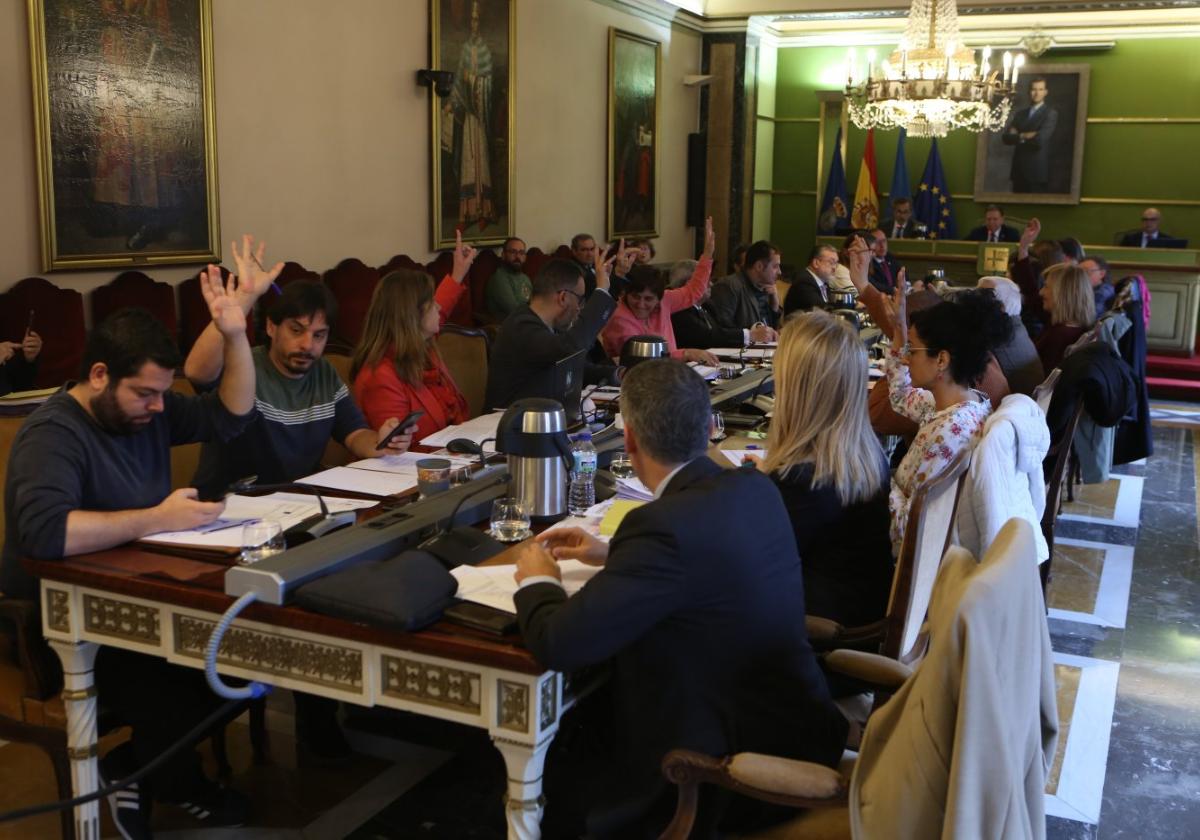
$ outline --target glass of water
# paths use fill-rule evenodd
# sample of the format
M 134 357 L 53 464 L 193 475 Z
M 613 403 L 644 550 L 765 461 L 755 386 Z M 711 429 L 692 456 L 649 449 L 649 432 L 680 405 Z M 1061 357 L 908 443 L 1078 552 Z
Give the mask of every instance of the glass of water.
M 522 501 L 509 497 L 497 499 L 494 503 L 490 522 L 491 526 L 491 535 L 496 539 L 502 542 L 516 542 L 526 539 L 532 535 L 530 527 L 530 515 L 527 507 Z
M 723 416 L 720 412 L 713 412 L 711 421 L 710 442 L 717 443 L 725 439 L 725 426 Z
M 285 544 L 281 524 L 274 520 L 264 519 L 244 525 L 242 531 L 242 549 L 239 564 L 250 565 L 285 551 Z
M 634 476 L 635 472 L 631 461 L 626 451 L 622 450 L 618 450 L 613 453 L 609 469 L 613 476 L 620 478 L 629 478 Z

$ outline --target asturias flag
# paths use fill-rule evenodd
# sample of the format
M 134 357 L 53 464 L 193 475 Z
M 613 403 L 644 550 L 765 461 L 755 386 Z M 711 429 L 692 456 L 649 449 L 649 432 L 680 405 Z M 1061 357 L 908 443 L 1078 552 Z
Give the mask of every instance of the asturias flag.
M 853 227 L 857 229 L 872 229 L 879 223 L 879 206 L 874 149 L 873 129 L 869 129 L 858 179 L 851 221 Z
M 850 215 L 847 185 L 841 151 L 842 141 L 841 129 L 839 128 L 835 141 L 830 169 L 817 226 L 820 233 L 827 234 L 843 233 L 849 230 Z
M 934 139 L 914 201 L 914 216 L 927 227 L 929 239 L 957 239 L 956 227 L 952 211 L 951 197 L 940 158 L 936 139 Z

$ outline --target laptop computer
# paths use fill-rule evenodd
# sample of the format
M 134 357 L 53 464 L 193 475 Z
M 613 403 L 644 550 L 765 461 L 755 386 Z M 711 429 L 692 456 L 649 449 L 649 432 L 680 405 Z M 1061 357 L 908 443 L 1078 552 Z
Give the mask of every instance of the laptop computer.
M 580 350 L 557 361 L 554 366 L 554 396 L 562 402 L 568 423 L 577 423 L 582 419 L 581 410 L 581 398 L 586 360 L 586 350 Z

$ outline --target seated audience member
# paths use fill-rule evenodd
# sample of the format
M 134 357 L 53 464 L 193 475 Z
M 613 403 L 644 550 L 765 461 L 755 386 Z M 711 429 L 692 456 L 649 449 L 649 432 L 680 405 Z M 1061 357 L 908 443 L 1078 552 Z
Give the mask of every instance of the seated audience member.
M 655 249 L 651 241 L 647 239 L 635 239 L 631 244 L 635 252 L 635 265 L 649 265 L 653 262 L 656 255 Z
M 778 299 L 777 282 L 780 275 L 780 252 L 769 242 L 760 239 L 747 249 L 742 270 L 721 280 L 715 286 L 708 306 L 720 326 L 747 329 L 762 323 L 777 330 L 784 312 Z
M 369 426 L 382 426 L 391 417 L 403 418 L 413 411 L 424 411 L 415 426 L 413 440 L 418 441 L 448 426 L 461 423 L 470 418 L 467 402 L 437 350 L 435 339 L 446 318 L 466 288 L 463 281 L 475 251 L 463 246 L 456 249 L 453 271 L 436 286 L 429 274 L 414 270 L 397 270 L 386 275 L 374 290 L 362 337 L 355 352 L 350 372 L 354 399 L 361 408 Z
M 522 305 L 527 304 L 530 298 L 532 287 L 532 280 L 521 270 L 526 258 L 526 245 L 521 239 L 513 237 L 505 240 L 501 252 L 501 263 L 487 283 L 485 291 L 485 302 L 488 312 L 502 320 Z M 443 305 L 441 309 L 445 312 L 450 311 L 450 307 Z
M 867 409 L 867 356 L 863 344 L 848 323 L 820 310 L 790 318 L 783 328 L 774 361 L 776 403 L 767 442 L 767 454 L 760 467 L 777 484 L 789 514 L 802 564 L 806 612 L 848 625 L 864 625 L 883 618 L 892 584 L 893 564 L 889 539 L 888 462 L 869 424 Z
M 1142 230 L 1128 233 L 1123 236 L 1119 244 L 1124 247 L 1156 248 L 1169 247 L 1182 247 L 1187 241 L 1179 239 L 1160 230 L 1161 214 L 1157 208 L 1149 207 L 1144 210 L 1141 217 Z
M 735 275 L 743 271 L 745 267 L 745 256 L 750 247 L 745 244 L 740 244 L 734 248 L 732 259 L 732 263 L 730 269 L 730 275 L 727 276 Z
M 721 327 L 705 306 L 710 298 L 714 283 L 710 282 L 697 303 L 675 312 L 672 316 L 672 325 L 678 347 L 704 349 L 724 347 L 741 347 L 753 343 L 776 341 L 777 332 L 763 323 L 747 329 Z M 668 283 L 671 289 L 681 288 L 690 281 L 699 263 L 694 260 L 682 260 L 674 264 L 669 274 Z
M 616 306 L 609 293 L 609 269 L 615 258 L 605 261 L 603 253 L 592 247 L 597 291 L 588 299 L 584 292 L 584 279 L 577 265 L 565 260 L 551 260 L 542 267 L 534 281 L 531 302 L 514 312 L 501 326 L 492 347 L 485 403 L 488 409 L 504 407 L 519 399 L 530 397 L 550 398 L 562 402 L 565 395 L 556 391 L 554 368 L 556 362 L 576 352 L 591 349 Z M 587 363 L 584 370 L 585 384 L 602 384 L 616 381 L 616 368 L 610 364 Z
M 877 228 L 869 232 L 869 238 L 866 240 L 872 251 L 872 257 L 869 267 L 869 282 L 882 293 L 889 295 L 894 291 L 901 266 L 898 260 L 888 252 L 888 243 L 886 235 L 882 229 Z
M 892 551 L 898 555 L 913 494 L 924 482 L 940 473 L 963 449 L 972 449 L 981 436 L 992 405 L 986 395 L 970 386 L 984 374 L 991 348 L 1005 341 L 1011 325 L 999 303 L 991 295 L 965 294 L 913 314 L 909 327 L 904 292 L 898 287 L 894 300 L 896 315 L 893 342 L 884 359 L 889 395 L 894 410 L 918 423 L 919 431 L 893 476 L 890 496 Z
M 405 451 L 412 441 L 410 432 L 395 436 L 385 451 L 376 450 L 377 445 L 400 421 L 392 416 L 376 431 L 370 428 L 334 367 L 322 357 L 336 314 L 336 303 L 329 289 L 320 282 L 299 281 L 288 284 L 266 312 L 265 327 L 268 345 L 253 348 L 258 416 L 236 439 L 208 442 L 202 448 L 195 483 L 203 495 L 213 497 L 224 492 L 231 483 L 252 474 L 263 484 L 290 482 L 320 470 L 320 459 L 330 439 L 340 442 L 359 460 Z M 209 389 L 222 378 L 222 336 L 210 325 L 199 337 L 185 361 L 185 374 L 199 390 Z M 237 299 L 247 314 L 283 267 L 281 262 L 269 271 L 259 268 L 251 254 L 252 240 L 245 236 L 241 253 L 234 251 L 239 279 Z M 258 263 L 264 247 L 259 246 Z
M 1018 252 L 1020 256 L 1014 265 L 1013 278 L 1021 289 L 1023 298 L 1023 318 L 1027 324 L 1032 320 L 1040 329 L 1033 338 L 1046 375 L 1059 365 L 1067 349 L 1095 324 L 1096 316 L 1093 290 L 1086 271 L 1062 258 L 1061 248 L 1055 243 L 1039 243 L 1033 248 L 1043 256 L 1035 261 L 1024 253 L 1040 231 L 1040 222 L 1032 218 L 1022 236 Z M 1042 283 L 1039 288 L 1037 266 L 1040 262 Z
M 0 341 L 0 396 L 16 391 L 30 390 L 34 387 L 37 371 L 37 359 L 42 349 L 43 341 L 37 332 L 27 329 L 21 342 Z
M 572 260 L 579 269 L 585 283 L 585 299 L 590 298 L 596 286 L 595 266 L 594 266 L 597 249 L 596 239 L 592 235 L 585 233 L 578 233 L 572 237 L 570 247 L 572 254 Z
M 1067 262 L 1067 258 L 1058 242 L 1053 240 L 1037 240 L 1041 230 L 1040 220 L 1032 218 L 1021 235 L 1017 250 L 1010 257 L 1009 275 L 1022 291 L 1022 319 L 1031 336 L 1036 337 L 1045 325 L 1040 304 L 1040 292 L 1043 272 L 1052 266 Z
M 670 357 L 713 365 L 718 364 L 718 360 L 704 349 L 677 347 L 672 321 L 672 314 L 697 305 L 706 296 L 709 286 L 715 242 L 711 217 L 706 220 L 704 251 L 691 278 L 684 287 L 664 290 L 662 279 L 654 269 L 647 265 L 635 265 L 630 271 L 621 300 L 600 336 L 606 355 L 618 361 L 625 343 L 632 336 L 655 335 L 665 339 Z
M 654 494 L 653 500 L 628 513 L 607 545 L 578 527 L 548 531 L 516 548 L 517 611 L 524 642 L 542 667 L 566 672 L 601 663 L 611 664 L 611 704 L 585 700 L 578 712 L 610 720 L 611 729 L 596 757 L 564 751 L 562 765 L 553 753 L 547 764 L 547 836 L 654 837 L 667 824 L 675 808 L 675 789 L 664 781 L 659 764 L 667 751 L 680 746 L 716 756 L 751 750 L 834 766 L 841 755 L 848 724 L 831 702 L 805 633 L 804 579 L 791 528 L 779 493 L 766 476 L 754 469 L 723 469 L 707 456 L 712 411 L 708 389 L 700 376 L 675 359 L 647 361 L 630 370 L 621 386 L 625 446 L 638 477 Z M 578 593 L 567 599 L 556 559 L 573 558 L 604 567 Z M 699 810 L 713 822 L 698 827 L 694 836 L 713 836 L 723 800 L 706 800 Z
M 1006 277 L 986 276 L 979 279 L 978 288 L 989 290 L 1001 304 L 1013 327 L 1009 340 L 992 348 L 992 354 L 997 361 L 1012 392 L 1031 396 L 1034 390 L 1045 378 L 1045 372 L 1036 348 L 1021 320 L 1021 293 L 1015 282 Z M 1000 398 L 988 393 L 993 405 L 999 405 Z
M 998 205 L 992 204 L 987 206 L 984 216 L 985 223 L 972 229 L 965 238 L 969 241 L 988 242 L 1018 242 L 1020 238 L 1020 232 L 1015 228 L 1005 223 L 1005 215 L 1003 209 Z
M 109 549 L 158 532 L 192 529 L 215 521 L 224 509 L 224 502 L 202 502 L 192 487 L 171 491 L 171 447 L 236 434 L 254 417 L 254 371 L 243 312 L 222 285 L 220 270 L 213 266 L 200 274 L 201 290 L 223 342 L 224 363 L 228 372 L 216 393 L 191 398 L 170 390 L 180 355 L 172 337 L 147 310 L 126 308 L 112 314 L 91 332 L 86 345 L 81 381 L 69 383 L 26 418 L 11 447 L 5 492 L 5 535 L 0 585 L 6 597 L 38 600 L 38 583 L 22 566 L 22 558 L 46 561 Z M 101 784 L 123 778 L 159 756 L 223 703 L 206 685 L 202 671 L 171 664 L 160 658 L 102 645 L 94 661 L 99 700 L 132 728 L 132 739 L 101 759 Z M 185 805 L 206 826 L 243 824 L 249 804 L 243 795 L 218 786 L 204 775 L 199 755 L 189 746 L 133 787 L 129 796 L 110 799 L 114 820 L 122 837 L 150 838 L 148 815 L 153 800 Z
M 810 255 L 810 261 L 803 271 L 798 272 L 784 301 L 784 312 L 789 315 L 796 311 L 808 311 L 815 308 L 821 308 L 829 301 L 829 291 L 838 262 L 838 253 L 831 245 L 816 245 Z
M 1115 296 L 1115 289 L 1109 279 L 1109 264 L 1105 258 L 1098 256 L 1088 256 L 1080 261 L 1079 265 L 1086 273 L 1093 291 L 1095 306 L 1095 313 L 1098 317 L 1108 310 Z
M 1077 239 L 1073 237 L 1067 237 L 1057 240 L 1057 241 L 1067 261 L 1071 262 L 1078 263 L 1086 256 L 1082 243 Z
M 912 202 L 910 198 L 900 197 L 891 201 L 892 216 L 883 220 L 880 224 L 880 228 L 892 239 L 922 239 L 927 237 L 927 227 L 912 216 Z

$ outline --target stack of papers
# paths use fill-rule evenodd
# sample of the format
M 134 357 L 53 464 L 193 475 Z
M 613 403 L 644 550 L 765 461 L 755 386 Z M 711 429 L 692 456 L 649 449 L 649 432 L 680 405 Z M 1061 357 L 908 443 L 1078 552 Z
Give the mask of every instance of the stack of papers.
M 654 498 L 654 494 L 636 477 L 628 478 L 616 478 L 616 498 L 621 499 L 631 499 L 641 501 L 649 501 Z
M 241 547 L 242 525 L 248 522 L 269 519 L 279 522 L 282 529 L 286 530 L 307 518 L 320 512 L 319 504 L 313 495 L 278 492 L 255 497 L 232 494 L 226 497 L 226 506 L 221 518 L 210 525 L 196 530 L 156 533 L 143 538 L 143 542 L 214 549 L 227 549 Z M 331 513 L 360 509 L 374 506 L 375 502 L 367 500 L 326 498 L 326 505 Z
M 422 445 L 433 447 L 443 447 L 456 438 L 466 438 L 478 444 L 489 438 L 495 439 L 499 420 L 504 415 L 502 410 L 474 418 L 462 424 L 449 426 L 421 440 Z M 496 452 L 494 439 L 484 445 L 484 451 L 488 453 Z
M 583 516 L 572 515 L 560 520 L 547 528 L 546 531 L 575 527 L 581 528 L 592 536 L 605 542 L 609 541 L 611 535 L 605 535 L 602 531 L 602 524 L 610 509 L 617 500 L 616 498 L 611 498 L 593 505 Z
M 416 462 L 432 456 L 426 453 L 406 452 L 374 459 L 364 459 L 345 466 L 332 468 L 300 479 L 299 483 L 378 496 L 391 496 L 409 491 L 418 487 Z M 473 459 L 454 456 L 445 456 L 451 463 L 451 469 L 473 464 Z
M 518 587 L 514 577 L 516 565 L 476 566 L 462 565 L 450 571 L 458 582 L 457 598 L 485 605 L 512 614 L 517 613 L 513 597 Z M 558 564 L 562 574 L 562 582 L 568 596 L 576 594 L 602 567 L 588 565 L 576 560 L 563 560 Z
M 43 389 L 13 392 L 0 396 L 0 406 L 20 406 L 41 404 L 58 391 L 60 387 L 53 387 Z
M 766 361 L 772 359 L 775 352 L 774 346 L 755 346 L 747 348 L 709 348 L 708 351 L 719 358 L 752 361 Z
M 765 459 L 767 453 L 766 449 L 728 449 L 719 451 L 725 457 L 736 467 L 741 467 L 747 460 L 749 455 L 759 459 Z

